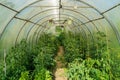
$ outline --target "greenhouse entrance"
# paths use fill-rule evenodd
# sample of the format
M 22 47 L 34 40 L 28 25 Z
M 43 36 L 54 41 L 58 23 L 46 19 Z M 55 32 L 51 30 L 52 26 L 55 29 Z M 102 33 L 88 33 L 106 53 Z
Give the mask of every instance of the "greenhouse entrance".
M 0 80 L 120 80 L 120 15 L 119 17 L 120 11 L 120 0 L 0 0 Z

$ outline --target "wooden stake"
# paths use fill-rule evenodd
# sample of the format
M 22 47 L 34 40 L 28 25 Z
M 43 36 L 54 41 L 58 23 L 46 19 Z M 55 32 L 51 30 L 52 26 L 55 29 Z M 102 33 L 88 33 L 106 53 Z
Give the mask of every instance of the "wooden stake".
M 4 71 L 6 77 L 6 50 L 4 48 Z

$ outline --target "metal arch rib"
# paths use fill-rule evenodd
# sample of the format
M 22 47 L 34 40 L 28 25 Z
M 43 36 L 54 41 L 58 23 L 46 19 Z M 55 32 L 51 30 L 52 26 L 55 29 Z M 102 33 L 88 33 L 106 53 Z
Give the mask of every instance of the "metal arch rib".
M 86 34 L 84 29 L 82 27 L 82 29 L 84 33 L 86 38 L 87 38 Z M 74 21 L 76 20 L 71 20 L 74 22 L 79 25 L 78 22 Z M 38 43 L 37 39 L 39 39 L 39 37 L 37 35 L 36 43 L 37 41 Z M 77 27 L 79 31 L 81 30 L 79 29 L 81 28 Z M 38 31 L 38 35 L 40 34 L 40 31 Z M 58 17 L 55 17 L 51 19 L 57 18 Z M 47 29 L 48 30 L 50 27 Z M 35 29 L 38 30 L 40 29 Z M 45 22 L 47 22 L 46 20 Z M 67 19 L 67 16 L 66 17 Z M 62 17 L 61 16 L 61 18 L 62 18 Z M 72 28 L 72 27 L 71 26 L 71 28 Z
M 29 7 L 29 6 L 41 1 L 42 0 L 38 0 L 26 6 L 22 9 L 19 11 L 17 11 L 4 5 L 2 3 L 3 6 L 13 11 L 17 12 L 10 20 L 5 27 L 2 32 L 0 38 L 1 39 L 3 34 L 4 34 L 5 31 L 10 22 L 14 19 L 15 16 L 26 8 Z
M 26 8 L 29 7 L 34 4 L 43 0 L 38 0 L 26 6 L 17 13 L 15 14 L 13 18 L 11 18 L 11 19 L 5 27 L 2 33 L 1 32 L 0 40 L 2 36 L 10 22 L 14 19 L 15 16 Z M 6 7 L 7 7 L 7 6 L 6 5 Z M 8 8 L 9 8 L 9 7 L 8 6 Z
M 91 7 L 101 15 L 102 15 L 107 22 L 108 22 L 111 27 L 112 27 L 113 31 L 114 32 L 116 37 L 119 42 L 119 46 L 120 44 L 120 34 L 119 34 L 117 29 L 115 27 L 109 20 L 104 14 L 103 16 L 103 12 L 102 14 L 98 9 L 91 5 L 86 2 L 85 2 L 81 0 L 76 0 Z M 109 10 L 108 9 L 108 11 L 109 11 Z
M 20 12 L 31 5 L 36 3 L 40 1 L 41 0 L 37 0 L 39 1 L 36 1 L 26 6 L 22 9 L 18 12 Z M 8 25 L 14 18 L 18 13 L 8 22 L 8 23 L 1 34 L 2 35 L 7 27 Z M 2 36 L 0 38 L 1 39 Z
M 48 17 L 52 15 L 56 15 L 54 14 L 49 15 L 45 16 Z M 34 25 L 30 28 L 32 29 L 34 26 Z M 40 21 L 41 19 L 36 22 L 36 23 Z M 28 32 L 27 36 L 27 38 L 29 34 Z M 16 37 L 16 41 L 17 43 L 17 39 Z M 42 18 L 43 19 L 46 17 Z M 46 22 L 45 20 L 44 22 Z M 43 24 L 42 22 L 41 24 Z M 58 14 L 57 13 L 57 15 L 58 15 Z M 30 32 L 30 31 L 29 30 L 29 32 Z
M 90 19 L 81 13 L 70 9 L 63 8 L 64 10 L 69 10 L 69 11 L 72 11 L 81 15 L 84 17 L 89 20 L 89 22 L 95 21 L 93 20 L 90 21 Z M 49 11 L 49 10 L 53 10 L 53 9 L 45 10 L 45 11 L 40 12 L 31 17 L 30 19 L 27 21 L 32 22 L 30 21 L 34 17 L 44 12 Z M 94 23 L 92 23 L 96 28 L 98 30 Z M 20 31 L 22 30 L 23 27 L 20 29 L 19 33 L 20 33 Z M 24 20 L 25 22 L 26 20 L 22 19 L 21 20 Z M 57 8 L 54 8 L 54 9 L 57 9 Z M 37 24 L 38 26 L 39 24 Z M 25 23 L 26 24 L 27 22 Z M 36 24 L 36 23 L 33 23 Z M 19 34 L 18 35 L 19 36 Z M 96 20 L 96 19 L 95 20 Z M 24 25 L 23 25 L 24 26 Z
M 83 1 L 79 0 L 81 2 L 88 5 L 89 6 L 90 6 L 94 9 L 101 15 L 104 17 L 105 17 L 105 19 L 110 25 L 113 29 L 113 30 L 115 33 L 118 40 L 119 40 L 119 34 L 117 30 L 113 24 L 108 20 L 106 16 L 105 16 L 101 13 L 100 12 L 99 10 L 98 10 L 94 7 L 87 3 Z M 33 4 L 39 2 L 39 0 L 35 2 L 30 4 L 22 9 L 21 11 Z M 6 28 L 13 18 L 12 18 L 5 28 L 4 29 L 1 35 L 3 34 Z M 0 38 L 1 40 L 1 36 Z M 17 12 L 17 14 L 18 14 L 18 13 Z
M 66 16 L 72 16 L 70 15 L 66 14 L 68 15 Z M 90 32 L 88 29 L 88 28 L 86 29 Z M 54 13 L 53 15 L 55 15 Z M 45 20 L 44 22 L 46 22 Z M 41 24 L 43 24 L 42 22 Z M 58 14 L 57 13 L 57 15 L 58 15 Z M 44 18 L 43 17 L 43 19 L 44 19 Z M 40 20 L 39 19 L 39 21 L 40 21 Z M 80 21 L 80 20 L 79 19 L 79 21 Z M 78 28 L 79 28 L 79 27 L 78 26 Z M 38 29 L 37 28 L 37 30 L 38 30 Z M 37 31 L 36 30 L 36 32 L 37 32 Z
M 75 19 L 76 19 L 81 22 L 83 22 L 73 16 L 66 14 L 66 16 L 70 16 L 74 18 Z M 87 27 L 87 30 L 91 33 L 89 29 Z M 50 16 L 51 16 L 51 15 L 47 15 L 46 18 Z M 47 22 L 45 21 L 42 23 L 40 24 L 43 24 L 45 22 Z M 40 20 L 42 19 L 38 20 L 39 23 Z M 57 16 L 58 15 L 60 14 L 56 14 Z M 52 14 L 53 15 L 55 15 L 55 14 Z M 46 17 L 42 18 L 43 19 Z M 64 15 L 65 15 L 65 14 L 64 13 Z M 80 24 L 79 23 L 79 25 L 80 25 Z M 78 28 L 79 28 L 79 27 L 78 26 Z
M 39 38 L 39 36 L 38 36 L 42 30 L 40 29 L 41 30 L 36 32 L 38 32 L 37 38 L 33 38 L 31 39 L 36 39 L 36 43 L 39 41 L 37 41 Z M 85 34 L 86 34 L 84 30 L 85 29 L 82 29 L 84 33 Z M 39 26 L 38 29 L 35 30 L 39 30 Z M 76 24 L 78 24 L 77 21 Z M 80 30 L 79 27 L 78 30 Z M 45 22 L 47 22 L 46 20 Z M 85 37 L 87 37 L 86 35 Z M 55 17 L 54 16 L 54 18 L 55 18 Z M 75 21 L 74 20 L 74 22 L 75 22 Z M 45 29 L 45 28 L 44 27 L 44 29 Z M 48 27 L 48 29 L 49 29 L 49 28 Z M 33 35 L 33 37 L 34 37 L 34 36 Z M 33 42 L 33 41 L 32 40 L 32 42 Z

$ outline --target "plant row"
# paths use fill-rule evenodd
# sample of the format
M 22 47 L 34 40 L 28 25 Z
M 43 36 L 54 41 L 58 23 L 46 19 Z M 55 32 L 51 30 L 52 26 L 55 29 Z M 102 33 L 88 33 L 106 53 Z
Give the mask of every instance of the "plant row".
M 120 69 L 119 65 L 120 63 L 119 56 L 116 55 L 119 55 L 119 50 L 111 49 L 109 45 L 108 47 L 108 43 L 107 36 L 102 32 L 98 32 L 93 34 L 94 38 L 92 39 L 85 39 L 83 35 L 79 33 L 73 34 L 75 33 L 67 32 L 61 32 L 60 34 L 56 36 L 51 34 L 42 34 L 39 39 L 36 45 L 32 46 L 31 46 L 24 40 L 23 40 L 18 44 L 14 47 L 11 48 L 5 59 L 6 67 L 4 65 L 0 66 L 0 80 L 53 80 L 54 78 L 53 72 L 55 68 L 56 64 L 55 59 L 54 59 L 58 50 L 59 45 L 60 46 L 63 46 L 64 50 L 64 63 L 66 66 L 67 72 L 66 72 L 68 80 L 119 80 L 120 78 Z M 118 53 L 115 55 L 113 54 Z

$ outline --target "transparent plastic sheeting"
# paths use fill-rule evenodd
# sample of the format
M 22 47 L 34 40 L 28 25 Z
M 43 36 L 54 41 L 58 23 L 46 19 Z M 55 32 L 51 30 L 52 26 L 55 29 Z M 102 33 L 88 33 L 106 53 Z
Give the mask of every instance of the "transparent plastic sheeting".
M 60 20 L 64 20 L 62 21 L 66 23 L 62 23 L 62 25 L 66 26 L 65 28 L 68 30 L 75 32 L 79 32 L 84 36 L 83 38 L 92 40 L 93 37 L 94 39 L 94 33 L 98 31 L 101 31 L 106 33 L 108 41 L 109 40 L 111 40 L 112 43 L 108 44 L 110 45 L 108 46 L 119 47 L 120 41 L 120 0 L 0 0 L 0 51 L 3 51 L 3 49 L 7 49 L 18 42 L 20 42 L 23 38 L 29 41 L 29 42 L 36 43 L 42 32 L 50 32 L 54 33 L 55 27 L 55 26 L 60 25 Z M 58 23 L 50 23 L 49 20 L 52 20 Z M 64 21 L 67 20 L 71 22 L 66 22 Z M 91 36 L 86 36 L 89 34 L 91 34 Z

